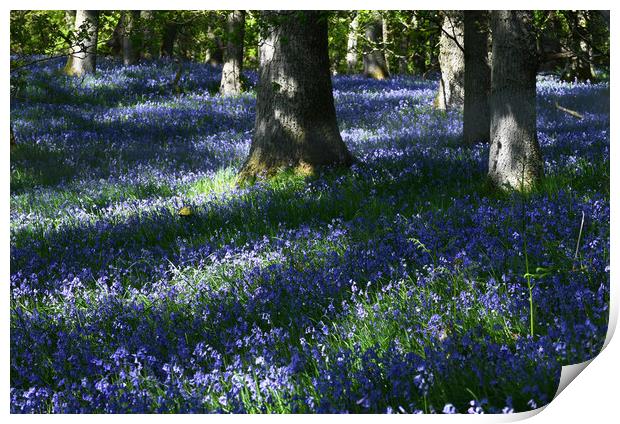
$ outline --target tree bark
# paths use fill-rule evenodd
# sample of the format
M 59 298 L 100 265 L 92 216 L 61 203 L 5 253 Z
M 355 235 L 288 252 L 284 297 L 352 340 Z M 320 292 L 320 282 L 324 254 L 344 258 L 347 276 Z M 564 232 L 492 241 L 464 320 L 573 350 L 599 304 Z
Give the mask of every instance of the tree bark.
M 489 178 L 498 187 L 527 191 L 539 182 L 543 174 L 543 163 L 536 131 L 536 74 L 538 63 L 536 44 L 532 22 L 534 13 L 527 11 L 492 11 L 492 89 L 490 102 L 491 118 L 491 141 L 489 157 Z
M 140 56 L 145 59 L 149 60 L 154 58 L 157 55 L 156 48 L 153 48 L 153 40 L 154 36 L 152 28 L 154 18 L 154 14 L 152 10 L 140 10 L 140 19 L 142 34 L 142 39 L 140 51 Z
M 417 15 L 418 11 L 414 11 L 410 22 L 412 28 L 412 32 L 406 34 L 413 39 L 410 45 L 413 50 L 412 55 L 412 73 L 418 75 L 423 75 L 427 72 L 426 59 L 426 52 L 431 49 L 426 49 L 426 43 L 431 42 L 430 38 L 432 34 L 427 37 L 422 36 L 420 31 L 421 23 L 421 18 Z M 425 38 L 423 42 L 423 38 Z
M 136 28 L 135 28 L 140 18 L 140 11 L 125 11 L 122 16 L 123 22 L 122 44 L 123 60 L 124 65 L 132 65 L 137 63 L 139 55 L 139 45 L 137 39 Z
M 110 38 L 106 41 L 106 45 L 110 50 L 111 54 L 116 57 L 122 55 L 122 39 L 124 19 L 124 13 L 122 10 L 120 16 Z
M 587 23 L 586 18 L 583 11 L 570 12 L 571 28 L 571 49 L 574 55 L 569 65 L 569 71 L 562 77 L 568 81 L 573 81 L 576 79 L 582 81 L 593 81 L 594 77 L 588 60 L 590 56 L 587 43 L 584 41 L 588 38 L 586 29 Z
M 75 27 L 75 24 L 76 10 L 65 10 L 65 24 L 68 32 L 69 31 L 73 31 Z M 70 41 L 67 49 L 67 53 L 71 54 L 72 43 Z
M 68 29 L 70 30 L 74 29 L 75 23 L 76 14 L 76 10 L 65 10 L 65 23 Z
M 215 34 L 212 26 L 209 26 L 207 33 L 207 37 L 210 41 L 210 45 L 207 49 L 205 56 L 205 62 L 213 66 L 218 66 L 222 64 L 224 59 L 224 44 L 221 38 Z
M 366 46 L 363 58 L 364 70 L 364 76 L 380 80 L 388 78 L 390 77 L 387 67 L 383 47 L 383 30 L 382 19 L 378 12 L 373 12 L 372 20 L 366 26 L 365 33 L 368 45 Z
M 162 43 L 160 54 L 162 56 L 173 57 L 174 53 L 174 47 L 178 32 L 178 23 L 171 21 L 166 23 L 164 27 L 164 31 Z
M 464 11 L 464 59 L 465 63 L 464 74 L 464 94 L 463 139 L 466 144 L 472 144 L 478 142 L 489 142 L 490 136 L 490 122 L 489 101 L 491 77 L 491 71 L 488 59 L 489 45 L 489 31 L 488 12 L 482 11 Z
M 402 31 L 404 32 L 400 35 L 399 46 L 399 54 L 400 56 L 398 60 L 398 73 L 404 75 L 409 73 L 409 62 L 408 58 L 409 44 L 409 33 L 406 31 Z
M 391 42 L 390 38 L 391 38 L 390 30 L 389 26 L 388 21 L 384 15 L 381 19 L 382 25 L 382 48 L 384 53 L 385 61 L 385 65 L 388 73 L 391 73 L 390 67 L 391 55 L 387 49 Z
M 359 16 L 357 13 L 350 23 L 347 44 L 347 53 L 346 57 L 348 74 L 352 74 L 356 72 L 357 64 L 358 61 L 357 44 L 359 21 Z
M 227 26 L 228 35 L 227 46 L 224 55 L 224 64 L 221 77 L 220 92 L 223 95 L 237 95 L 242 92 L 241 81 L 241 75 L 243 63 L 244 38 L 245 28 L 245 11 L 241 10 L 229 11 Z
M 464 97 L 464 57 L 463 46 L 464 42 L 463 29 L 463 11 L 445 11 L 440 39 L 439 60 L 441 75 L 438 93 L 436 97 L 436 107 L 441 110 L 460 109 L 463 107 Z
M 249 155 L 240 172 L 241 181 L 250 180 L 259 175 L 272 175 L 280 169 L 289 168 L 312 172 L 316 167 L 333 165 L 348 166 L 353 162 L 353 158 L 341 138 L 337 124 L 329 65 L 326 12 L 308 11 L 264 12 L 263 17 L 267 27 L 267 34 L 260 46 L 259 82 L 257 88 L 256 118 L 253 139 Z
M 65 67 L 65 74 L 73 76 L 81 76 L 88 73 L 94 73 L 96 69 L 97 41 L 98 41 L 98 20 L 99 12 L 90 10 L 76 10 L 75 30 L 78 35 L 77 46 L 72 47 L 70 56 Z

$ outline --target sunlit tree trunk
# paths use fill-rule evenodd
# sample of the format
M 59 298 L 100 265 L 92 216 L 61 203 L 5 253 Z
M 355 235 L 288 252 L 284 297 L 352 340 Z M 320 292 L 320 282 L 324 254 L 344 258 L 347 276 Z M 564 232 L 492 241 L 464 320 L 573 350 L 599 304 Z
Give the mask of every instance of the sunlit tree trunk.
M 489 142 L 490 129 L 489 98 L 490 93 L 491 71 L 488 59 L 489 45 L 489 31 L 488 12 L 482 11 L 464 11 L 464 59 L 465 63 L 464 74 L 464 94 L 463 139 L 466 144 L 472 144 L 476 142 Z
M 463 107 L 464 95 L 464 60 L 463 45 L 464 41 L 463 34 L 463 11 L 445 11 L 444 15 L 439 45 L 439 60 L 441 75 L 439 87 L 436 99 L 436 107 L 441 110 L 456 109 L 460 109 Z
M 366 26 L 365 34 L 367 41 L 367 45 L 363 56 L 364 72 L 365 76 L 380 80 L 389 78 L 389 72 L 387 68 L 383 47 L 383 31 L 382 18 L 378 12 L 373 12 L 372 20 Z
M 136 25 L 140 18 L 140 11 L 127 11 L 123 13 L 123 26 L 122 41 L 123 61 L 124 65 L 132 65 L 138 62 L 137 61 L 139 56 L 139 46 L 137 40 L 137 35 L 135 30 Z
M 347 44 L 347 53 L 346 57 L 348 73 L 352 74 L 356 72 L 357 64 L 358 60 L 357 45 L 359 21 L 359 15 L 356 14 L 350 23 Z
M 240 93 L 242 89 L 241 84 L 241 76 L 243 61 L 244 38 L 245 28 L 245 11 L 241 10 L 230 11 L 228 16 L 227 29 L 228 35 L 227 46 L 224 55 L 224 64 L 221 77 L 220 92 L 223 95 L 235 95 Z
M 505 187 L 518 190 L 528 190 L 543 177 L 543 164 L 536 129 L 536 74 L 538 62 L 535 33 L 532 23 L 533 15 L 532 11 L 492 11 L 492 90 L 490 102 L 491 118 L 491 141 L 489 157 L 489 177 L 494 184 L 501 188 Z
M 78 35 L 77 45 L 72 47 L 70 56 L 65 67 L 65 71 L 66 75 L 81 76 L 88 73 L 94 73 L 96 69 L 96 61 L 98 34 L 99 12 L 90 10 L 76 10 L 75 30 Z
M 260 44 L 259 82 L 257 88 L 256 118 L 253 138 L 249 156 L 242 168 L 240 175 L 243 181 L 262 174 L 270 175 L 282 168 L 293 168 L 303 171 L 311 171 L 320 166 L 333 165 L 349 165 L 354 161 L 340 135 L 336 118 L 329 67 L 328 44 L 326 12 L 306 11 L 291 11 L 287 12 L 264 12 L 262 17 L 267 25 L 266 37 Z

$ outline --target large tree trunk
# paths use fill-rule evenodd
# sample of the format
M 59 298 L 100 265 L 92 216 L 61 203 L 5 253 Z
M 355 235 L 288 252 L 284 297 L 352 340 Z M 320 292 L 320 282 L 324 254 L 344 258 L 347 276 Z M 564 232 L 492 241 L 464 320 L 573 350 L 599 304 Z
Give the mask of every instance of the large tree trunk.
M 389 72 L 387 68 L 383 47 L 383 31 L 382 18 L 378 12 L 373 12 L 372 20 L 367 24 L 365 32 L 367 45 L 365 48 L 363 59 L 364 69 L 364 76 L 380 80 L 389 78 Z
M 488 59 L 489 45 L 489 31 L 488 12 L 482 11 L 464 11 L 464 59 L 465 63 L 464 74 L 464 105 L 463 128 L 463 138 L 466 145 L 481 141 L 488 142 L 490 138 L 490 121 L 489 102 L 491 75 L 491 71 Z
M 221 95 L 236 95 L 241 93 L 241 76 L 243 61 L 244 35 L 245 31 L 245 11 L 241 10 L 229 11 L 227 26 L 228 35 L 227 46 L 224 55 L 225 62 L 223 67 L 220 88 Z
M 536 73 L 538 62 L 536 43 L 532 22 L 534 13 L 526 11 L 493 11 L 492 16 L 492 92 L 490 101 L 491 119 L 491 143 L 489 157 L 489 177 L 497 187 L 521 190 L 528 190 L 540 180 L 543 174 L 543 164 L 536 129 Z
M 356 72 L 358 59 L 357 46 L 358 33 L 359 21 L 359 16 L 357 13 L 350 23 L 347 44 L 347 53 L 346 57 L 348 74 L 352 74 Z
M 99 12 L 90 10 L 76 10 L 75 30 L 78 35 L 77 46 L 73 46 L 65 68 L 66 75 L 81 76 L 87 73 L 94 73 L 96 69 L 97 41 L 98 41 L 98 20 Z
M 160 54 L 161 56 L 174 57 L 174 47 L 178 32 L 178 23 L 171 21 L 166 23 L 164 27 L 164 31 L 161 49 Z
M 140 18 L 140 11 L 125 11 L 122 16 L 123 22 L 122 44 L 123 56 L 123 61 L 124 65 L 131 65 L 136 64 L 139 56 L 139 45 L 137 39 L 136 26 Z
M 464 42 L 463 31 L 463 11 L 445 11 L 440 39 L 439 60 L 441 75 L 439 87 L 436 99 L 436 107 L 441 110 L 460 109 L 463 107 L 464 95 L 464 57 L 463 46 Z
M 339 133 L 334 104 L 329 66 L 327 20 L 324 12 L 308 11 L 264 12 L 267 34 L 260 46 L 259 82 L 257 88 L 256 119 L 253 139 L 249 155 L 241 171 L 241 179 L 246 180 L 262 174 L 270 175 L 283 168 L 294 168 L 305 171 L 311 171 L 318 166 L 337 165 L 348 166 L 354 161 Z

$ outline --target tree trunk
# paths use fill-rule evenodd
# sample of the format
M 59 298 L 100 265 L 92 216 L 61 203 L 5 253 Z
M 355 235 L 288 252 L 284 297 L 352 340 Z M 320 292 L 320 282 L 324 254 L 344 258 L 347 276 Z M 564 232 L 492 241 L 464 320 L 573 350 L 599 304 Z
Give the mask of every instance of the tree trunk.
M 124 13 L 122 10 L 120 16 L 110 38 L 106 41 L 106 45 L 110 50 L 111 54 L 116 57 L 122 55 L 122 39 L 124 19 Z
M 350 24 L 349 29 L 347 44 L 347 53 L 346 57 L 348 74 L 352 74 L 356 72 L 357 64 L 358 61 L 357 44 L 359 21 L 359 16 L 357 13 Z
M 152 27 L 154 23 L 154 14 L 152 10 L 140 10 L 140 21 L 142 33 L 142 39 L 140 51 L 140 56 L 145 59 L 149 60 L 154 58 L 157 54 L 156 50 L 153 46 L 153 42 L 154 36 L 153 32 Z
M 140 11 L 125 11 L 122 16 L 123 22 L 122 44 L 123 56 L 123 61 L 124 65 L 131 65 L 136 64 L 139 56 L 139 45 L 137 41 L 136 26 L 140 18 Z
M 440 39 L 439 60 L 441 75 L 440 82 L 435 104 L 439 110 L 460 109 L 463 107 L 464 95 L 464 59 L 463 46 L 464 42 L 463 31 L 463 11 L 445 11 Z
M 220 88 L 221 95 L 238 95 L 242 91 L 241 82 L 241 76 L 243 61 L 244 38 L 245 28 L 245 11 L 241 10 L 236 10 L 229 12 L 227 25 L 228 37 L 226 49 L 224 55 L 225 62 L 223 67 Z
M 364 70 L 364 76 L 380 80 L 389 78 L 389 72 L 387 68 L 383 47 L 383 31 L 382 18 L 377 12 L 373 12 L 372 20 L 367 24 L 365 32 L 367 44 L 363 58 Z
M 420 30 L 421 24 L 421 18 L 417 16 L 417 11 L 414 11 L 410 22 L 413 31 L 407 35 L 413 39 L 410 45 L 413 50 L 412 55 L 412 70 L 414 75 L 423 75 L 427 72 L 426 59 L 426 53 L 429 49 L 425 45 L 430 42 L 430 38 L 432 34 L 427 37 L 423 36 Z
M 74 31 L 75 25 L 76 10 L 65 10 L 65 24 L 68 32 L 73 31 Z M 67 49 L 67 53 L 71 55 L 71 49 L 72 47 L 70 41 Z
M 171 22 L 167 22 L 164 28 L 164 32 L 160 54 L 162 56 L 173 57 L 174 53 L 174 47 L 177 36 L 178 30 L 178 24 L 172 21 Z
M 382 48 L 384 53 L 386 69 L 387 69 L 388 73 L 391 73 L 390 67 L 391 55 L 388 51 L 386 47 L 390 45 L 390 31 L 388 21 L 385 16 L 382 16 Z
M 334 104 L 329 66 L 327 20 L 324 12 L 308 11 L 284 12 L 263 12 L 268 34 L 260 46 L 259 82 L 257 88 L 256 119 L 253 139 L 249 155 L 240 173 L 241 180 L 248 180 L 262 174 L 270 175 L 285 167 L 311 172 L 318 166 L 338 165 L 347 166 L 354 161 L 339 133 Z
M 572 49 L 575 55 L 570 64 L 569 74 L 565 76 L 565 80 L 572 81 L 576 79 L 583 81 L 589 80 L 593 82 L 594 78 L 589 62 L 590 55 L 588 51 L 588 46 L 585 40 L 587 40 L 587 33 L 586 29 L 587 23 L 586 18 L 583 11 L 571 12 L 571 28 L 572 32 L 571 37 L 572 45 Z
M 491 71 L 488 60 L 489 44 L 488 12 L 482 11 L 464 11 L 464 59 L 465 63 L 464 74 L 464 105 L 463 128 L 463 139 L 466 144 L 471 144 L 482 141 L 487 143 L 490 138 L 490 123 L 489 102 Z
M 77 46 L 73 46 L 65 68 L 66 75 L 79 76 L 88 73 L 94 73 L 96 69 L 97 41 L 98 39 L 98 18 L 99 12 L 90 10 L 76 10 L 75 30 L 78 35 Z
M 409 72 L 408 49 L 409 51 L 409 35 L 407 31 L 405 31 L 400 35 L 399 46 L 399 54 L 400 56 L 398 60 L 398 72 L 403 75 L 408 74 Z
M 65 10 L 65 22 L 66 26 L 69 30 L 73 30 L 75 25 L 76 11 L 77 10 Z
M 543 164 L 536 129 L 536 73 L 538 62 L 535 35 L 532 23 L 534 13 L 527 11 L 492 11 L 492 89 L 490 102 L 491 118 L 491 141 L 489 157 L 489 177 L 497 187 L 521 190 L 528 190 L 543 177 Z
M 207 28 L 207 38 L 209 42 L 205 56 L 205 62 L 213 66 L 217 66 L 222 64 L 224 59 L 224 44 L 221 38 L 217 36 L 214 30 L 214 26 L 217 25 L 217 26 L 221 25 L 219 19 L 215 19 Z

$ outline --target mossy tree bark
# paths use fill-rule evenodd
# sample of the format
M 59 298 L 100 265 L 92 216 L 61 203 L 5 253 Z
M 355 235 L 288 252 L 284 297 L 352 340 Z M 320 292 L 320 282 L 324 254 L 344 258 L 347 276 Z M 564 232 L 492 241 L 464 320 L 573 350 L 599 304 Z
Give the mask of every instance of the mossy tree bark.
M 543 163 L 536 131 L 536 75 L 538 64 L 537 47 L 532 23 L 534 14 L 530 11 L 492 11 L 492 80 L 490 104 L 491 118 L 491 141 L 489 157 L 489 177 L 497 187 L 528 191 L 539 182 L 543 174 Z
M 490 136 L 490 120 L 489 103 L 491 72 L 488 55 L 489 51 L 489 25 L 488 12 L 482 11 L 464 11 L 464 94 L 463 139 L 466 144 L 472 144 L 478 142 L 489 142 Z
M 256 118 L 253 139 L 249 155 L 240 172 L 240 180 L 250 180 L 260 175 L 270 176 L 282 169 L 293 168 L 311 172 L 318 166 L 347 166 L 353 163 L 353 158 L 340 136 L 335 111 L 329 67 L 327 20 L 326 12 L 312 11 L 289 11 L 285 12 L 264 12 L 261 18 L 265 21 L 266 32 L 260 46 L 259 82 L 257 88 Z
M 66 75 L 81 76 L 88 73 L 94 73 L 96 69 L 97 43 L 98 37 L 99 12 L 90 10 L 77 10 L 76 14 L 74 27 L 77 34 L 77 41 L 76 45 L 72 47 L 65 69 Z
M 364 72 L 364 76 L 380 80 L 390 77 L 386 62 L 383 46 L 383 27 L 381 15 L 376 11 L 372 13 L 371 21 L 367 23 L 365 31 L 366 41 L 363 58 Z
M 245 28 L 245 11 L 241 10 L 235 10 L 229 12 L 227 24 L 227 45 L 224 54 L 224 64 L 221 77 L 220 92 L 223 95 L 236 95 L 242 92 L 241 81 L 241 75 L 243 63 L 244 38 Z
M 463 11 L 446 11 L 444 14 L 440 39 L 439 60 L 441 75 L 439 87 L 435 103 L 436 107 L 441 110 L 458 109 L 463 108 L 464 96 L 464 51 Z

